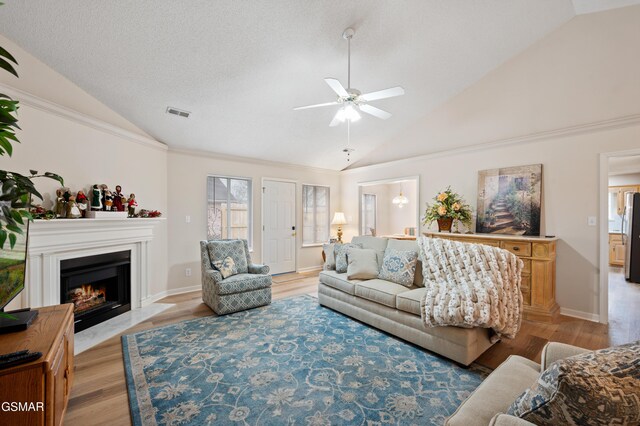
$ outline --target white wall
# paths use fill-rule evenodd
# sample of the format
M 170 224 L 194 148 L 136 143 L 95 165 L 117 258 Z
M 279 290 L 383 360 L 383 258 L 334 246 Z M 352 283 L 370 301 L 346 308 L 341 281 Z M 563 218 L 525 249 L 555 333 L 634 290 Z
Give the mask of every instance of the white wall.
M 199 241 L 207 237 L 206 196 L 206 181 L 208 175 L 234 176 L 251 178 L 253 183 L 253 247 L 252 260 L 259 263 L 262 259 L 261 201 L 262 178 L 276 178 L 297 181 L 297 192 L 297 229 L 302 230 L 302 184 L 314 184 L 330 186 L 330 196 L 331 218 L 336 210 L 340 210 L 340 172 L 297 166 L 216 156 L 209 154 L 190 153 L 170 151 L 168 162 L 169 185 L 168 190 L 170 200 L 169 207 L 169 289 L 186 288 L 200 285 L 200 260 Z M 302 247 L 301 232 L 297 232 L 297 269 L 301 270 L 322 266 L 321 247 Z M 193 274 L 190 278 L 185 276 L 185 268 L 191 268 Z M 191 215 L 191 222 L 187 224 L 184 218 Z M 337 230 L 332 226 L 332 236 Z M 357 209 L 355 218 L 357 222 Z
M 0 168 L 28 174 L 29 169 L 59 173 L 65 180 L 65 185 L 74 191 L 87 188 L 94 183 L 105 183 L 113 187 L 119 183 L 126 193 L 135 192 L 141 207 L 167 212 L 167 149 L 165 145 L 147 138 L 144 133 L 57 73 L 4 38 L 0 36 L 0 45 L 8 49 L 16 58 L 21 65 L 18 69 L 20 80 L 4 72 L 0 73 L 0 92 L 11 94 L 21 101 L 19 112 L 19 124 L 23 130 L 17 134 L 22 143 L 15 144 L 13 157 L 0 157 Z M 152 267 L 150 291 L 152 295 L 164 291 L 167 286 L 167 225 L 158 225 L 155 236 L 149 247 Z M 45 205 L 52 206 L 52 197 L 60 184 L 52 180 L 40 179 L 35 186 L 45 197 Z
M 401 208 L 400 209 L 397 205 L 391 204 L 390 210 L 389 225 L 391 234 L 403 234 L 406 227 L 416 227 L 418 220 L 416 216 L 417 206 L 419 199 L 417 192 L 417 183 L 414 181 L 404 181 L 406 182 L 390 184 L 390 197 L 388 201 L 390 204 L 393 198 L 399 194 L 401 190 L 408 200 L 408 203 Z
M 397 156 L 400 150 L 405 158 L 448 144 L 449 150 L 390 163 L 357 168 L 342 173 L 343 210 L 348 214 L 357 208 L 353 195 L 357 193 L 357 182 L 390 178 L 400 175 L 420 174 L 420 206 L 449 185 L 475 207 L 477 194 L 477 171 L 486 169 L 539 163 L 543 163 L 543 233 L 559 236 L 557 266 L 557 300 L 564 312 L 591 318 L 599 314 L 599 254 L 598 227 L 587 226 L 587 216 L 599 216 L 599 153 L 640 148 L 640 52 L 640 6 L 578 17 L 501 66 L 477 83 L 440 107 L 390 143 L 386 150 L 374 153 L 369 160 Z M 399 148 L 405 140 L 413 141 L 415 150 Z M 357 229 L 348 225 L 344 235 L 348 238 L 356 233 Z M 477 146 L 473 148 L 460 148 L 461 143 Z
M 631 173 L 627 174 L 613 175 L 609 176 L 609 186 L 615 186 L 636 185 L 640 185 L 640 173 Z

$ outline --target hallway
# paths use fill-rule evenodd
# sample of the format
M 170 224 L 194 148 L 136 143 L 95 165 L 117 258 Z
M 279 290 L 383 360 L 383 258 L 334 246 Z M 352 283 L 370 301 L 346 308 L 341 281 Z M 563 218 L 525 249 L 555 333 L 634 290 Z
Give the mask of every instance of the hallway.
M 614 267 L 609 267 L 609 322 L 610 344 L 617 345 L 640 340 L 640 284 L 627 282 L 624 277 L 622 268 Z

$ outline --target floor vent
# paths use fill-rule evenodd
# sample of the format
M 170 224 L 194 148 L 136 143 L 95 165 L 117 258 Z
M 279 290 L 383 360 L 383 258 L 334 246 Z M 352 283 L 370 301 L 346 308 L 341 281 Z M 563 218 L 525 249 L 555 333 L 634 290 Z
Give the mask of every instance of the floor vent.
M 189 117 L 191 113 L 190 112 L 171 107 L 167 107 L 167 108 L 166 112 L 180 117 L 187 118 Z

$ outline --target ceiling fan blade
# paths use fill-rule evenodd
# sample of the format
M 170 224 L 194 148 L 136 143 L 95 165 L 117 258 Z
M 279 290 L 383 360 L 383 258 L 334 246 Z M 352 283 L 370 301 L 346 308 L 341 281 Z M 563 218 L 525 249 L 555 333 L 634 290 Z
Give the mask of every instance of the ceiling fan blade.
M 372 92 L 360 95 L 359 98 L 364 100 L 369 101 L 388 98 L 397 96 L 404 95 L 405 91 L 400 85 L 396 87 L 390 88 L 374 92 Z
M 325 82 L 329 85 L 336 94 L 341 97 L 347 97 L 351 96 L 349 94 L 343 86 L 337 79 L 333 78 L 324 78 Z
M 339 110 L 337 111 L 329 125 L 330 127 L 334 127 L 337 126 L 344 121 L 344 120 L 340 118 L 341 116 L 341 109 L 337 109 Z
M 365 104 L 359 106 L 360 110 L 363 112 L 384 120 L 389 119 L 392 115 L 392 114 L 388 112 L 372 106 L 370 105 Z
M 336 105 L 339 103 L 336 101 L 332 102 L 330 102 L 318 104 L 311 105 L 298 107 L 292 108 L 295 110 L 300 110 L 314 108 L 327 106 Z

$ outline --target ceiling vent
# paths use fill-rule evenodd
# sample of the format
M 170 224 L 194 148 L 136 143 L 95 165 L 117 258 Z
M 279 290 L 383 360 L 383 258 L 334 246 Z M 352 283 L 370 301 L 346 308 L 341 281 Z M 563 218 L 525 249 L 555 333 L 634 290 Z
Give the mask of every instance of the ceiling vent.
M 180 117 L 187 118 L 189 117 L 191 113 L 187 111 L 182 110 L 172 107 L 167 107 L 167 108 L 166 112 Z

